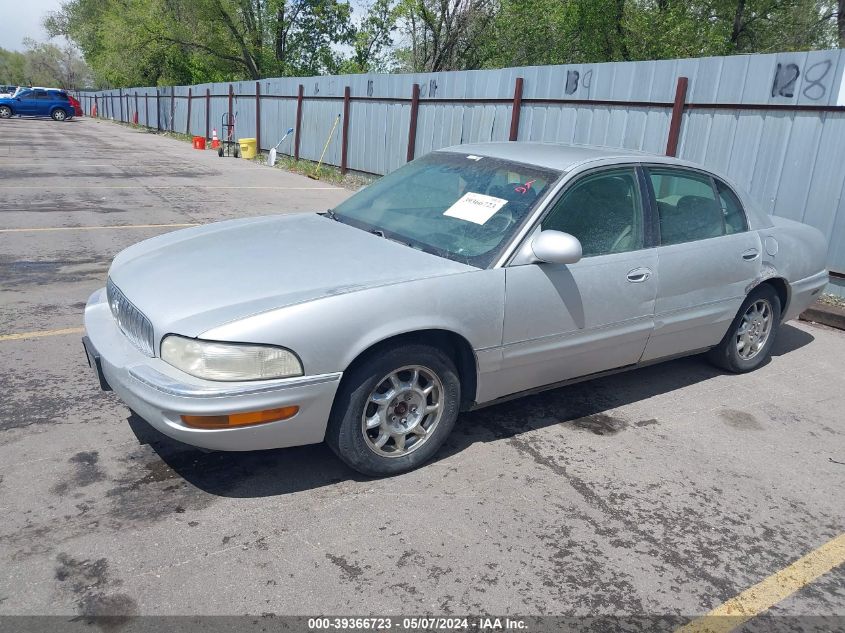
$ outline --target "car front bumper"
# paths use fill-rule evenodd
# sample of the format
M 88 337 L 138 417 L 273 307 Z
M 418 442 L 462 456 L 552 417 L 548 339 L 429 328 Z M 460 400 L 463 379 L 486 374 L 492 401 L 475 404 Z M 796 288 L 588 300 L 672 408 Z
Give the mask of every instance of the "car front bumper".
M 101 387 L 104 381 L 131 409 L 164 434 L 188 444 L 213 450 L 242 451 L 285 447 L 316 443 L 323 441 L 332 403 L 341 377 L 339 373 L 274 380 L 242 382 L 221 382 L 198 379 L 176 369 L 158 358 L 148 357 L 133 346 L 120 330 L 112 316 L 104 288 L 91 295 L 85 308 L 86 350 L 90 362 L 100 376 Z M 286 406 L 299 406 L 297 414 L 287 420 L 234 428 L 214 429 L 199 429 L 186 426 L 181 420 L 181 415 L 220 415 L 280 408 Z

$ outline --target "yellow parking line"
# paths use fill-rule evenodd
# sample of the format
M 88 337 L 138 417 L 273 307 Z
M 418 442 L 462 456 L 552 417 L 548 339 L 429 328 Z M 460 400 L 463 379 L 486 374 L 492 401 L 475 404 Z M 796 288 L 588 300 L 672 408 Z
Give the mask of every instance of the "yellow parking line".
M 729 600 L 703 616 L 678 629 L 675 633 L 728 633 L 801 589 L 824 574 L 845 563 L 845 534 L 841 534 L 788 566 Z
M 107 229 L 129 229 L 152 228 L 160 228 L 175 227 L 173 228 L 198 226 L 198 223 L 176 223 L 172 224 L 150 224 L 128 225 L 94 226 L 68 227 L 42 227 L 20 228 L 0 229 L 0 233 L 29 232 L 52 231 L 98 230 Z
M 75 328 L 69 328 L 50 330 L 28 332 L 0 335 L 0 341 L 20 340 L 27 339 L 73 334 L 84 333 L 84 328 L 80 327 Z

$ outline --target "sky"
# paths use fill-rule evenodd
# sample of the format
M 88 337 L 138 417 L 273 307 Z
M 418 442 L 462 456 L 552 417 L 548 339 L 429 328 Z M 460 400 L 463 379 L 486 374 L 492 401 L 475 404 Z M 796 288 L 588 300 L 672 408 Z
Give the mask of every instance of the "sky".
M 10 50 L 23 50 L 22 41 L 24 37 L 31 37 L 37 40 L 46 40 L 47 36 L 41 25 L 42 18 L 48 11 L 60 9 L 61 0 L 0 0 L 0 47 Z

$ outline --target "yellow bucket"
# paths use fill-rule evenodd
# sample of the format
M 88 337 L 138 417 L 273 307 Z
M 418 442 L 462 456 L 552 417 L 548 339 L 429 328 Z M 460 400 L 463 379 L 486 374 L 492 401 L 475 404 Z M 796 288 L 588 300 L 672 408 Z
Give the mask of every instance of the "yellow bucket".
M 240 148 L 241 157 L 245 159 L 252 159 L 256 157 L 257 153 L 257 142 L 256 138 L 240 138 L 238 141 Z

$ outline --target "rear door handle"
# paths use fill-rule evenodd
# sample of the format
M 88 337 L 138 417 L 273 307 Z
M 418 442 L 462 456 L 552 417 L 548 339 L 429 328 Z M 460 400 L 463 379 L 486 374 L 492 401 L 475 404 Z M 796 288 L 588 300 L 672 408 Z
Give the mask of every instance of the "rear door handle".
M 756 249 L 753 248 L 746 251 L 742 254 L 742 258 L 747 261 L 754 261 L 758 256 L 760 252 Z
M 631 270 L 627 274 L 627 281 L 634 283 L 640 283 L 644 282 L 649 279 L 652 273 L 650 269 L 643 267 Z

